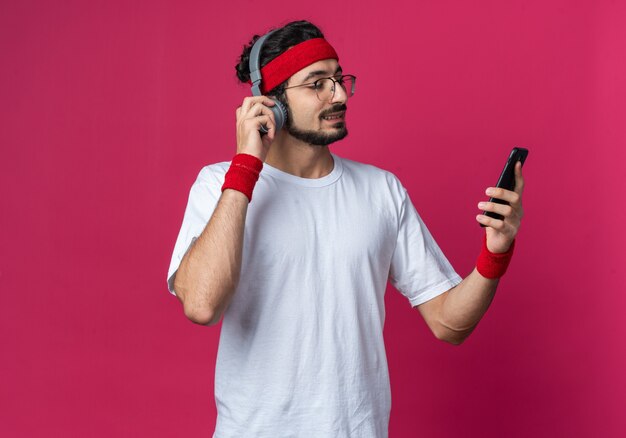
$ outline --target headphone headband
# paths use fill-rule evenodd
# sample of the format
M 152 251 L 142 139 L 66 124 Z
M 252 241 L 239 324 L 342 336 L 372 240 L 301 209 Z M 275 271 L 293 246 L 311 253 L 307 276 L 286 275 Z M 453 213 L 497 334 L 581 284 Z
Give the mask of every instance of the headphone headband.
M 256 41 L 253 46 L 251 52 L 249 60 L 250 78 L 252 85 L 252 94 L 255 96 L 263 95 L 260 88 L 262 80 L 260 65 L 260 52 L 264 42 L 274 31 L 270 31 Z
M 265 40 L 274 32 L 270 31 L 255 42 L 252 48 L 249 61 L 250 79 L 252 86 L 252 92 L 253 96 L 259 96 L 263 94 L 262 88 L 263 84 L 262 72 L 260 68 L 260 52 Z M 284 125 L 287 118 L 287 109 L 282 103 L 275 99 L 275 105 L 270 107 L 274 117 L 276 131 L 280 131 Z M 259 129 L 262 135 L 268 133 L 268 128 L 263 125 Z

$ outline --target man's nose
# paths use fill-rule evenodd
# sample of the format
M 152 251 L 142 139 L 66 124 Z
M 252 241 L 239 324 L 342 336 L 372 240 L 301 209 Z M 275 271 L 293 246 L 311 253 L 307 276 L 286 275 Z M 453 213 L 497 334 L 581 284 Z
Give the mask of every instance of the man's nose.
M 334 85 L 334 93 L 331 100 L 331 103 L 345 103 L 347 99 L 348 98 L 347 93 L 343 86 L 339 83 L 338 82 L 334 82 L 333 87 Z

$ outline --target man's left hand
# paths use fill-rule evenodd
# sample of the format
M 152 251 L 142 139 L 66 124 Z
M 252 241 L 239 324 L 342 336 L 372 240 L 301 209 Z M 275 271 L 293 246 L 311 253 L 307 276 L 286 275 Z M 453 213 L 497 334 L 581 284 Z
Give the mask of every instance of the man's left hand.
M 514 191 L 510 191 L 502 188 L 491 187 L 486 190 L 486 194 L 491 197 L 509 202 L 509 206 L 492 202 L 481 202 L 477 205 L 480 210 L 487 211 L 499 214 L 503 216 L 502 220 L 489 217 L 483 214 L 478 215 L 475 220 L 486 226 L 487 240 L 487 247 L 491 253 L 500 253 L 507 252 L 519 230 L 522 217 L 523 217 L 522 194 L 524 187 L 524 180 L 522 174 L 522 166 L 521 162 L 517 162 L 515 168 L 515 178 L 516 182 Z

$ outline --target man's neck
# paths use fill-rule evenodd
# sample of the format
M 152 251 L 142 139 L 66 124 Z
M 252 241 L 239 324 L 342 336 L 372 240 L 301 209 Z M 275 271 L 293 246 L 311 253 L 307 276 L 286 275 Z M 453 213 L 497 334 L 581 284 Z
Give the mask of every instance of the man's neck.
M 333 169 L 334 165 L 333 159 L 327 146 L 313 146 L 298 140 L 294 138 L 285 132 L 281 132 L 275 139 L 270 148 L 266 159 L 266 163 L 273 167 L 293 175 L 304 178 L 321 178 L 331 173 Z

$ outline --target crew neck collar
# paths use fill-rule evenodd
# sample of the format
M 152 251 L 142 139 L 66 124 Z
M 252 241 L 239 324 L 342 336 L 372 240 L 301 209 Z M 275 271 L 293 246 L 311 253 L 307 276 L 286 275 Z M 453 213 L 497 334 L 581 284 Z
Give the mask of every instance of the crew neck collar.
M 331 153 L 333 160 L 333 169 L 329 174 L 319 178 L 303 178 L 280 170 L 266 163 L 264 163 L 263 169 L 261 175 L 266 174 L 282 181 L 308 187 L 323 187 L 332 184 L 338 180 L 342 173 L 343 169 L 342 159 Z

